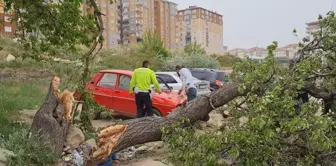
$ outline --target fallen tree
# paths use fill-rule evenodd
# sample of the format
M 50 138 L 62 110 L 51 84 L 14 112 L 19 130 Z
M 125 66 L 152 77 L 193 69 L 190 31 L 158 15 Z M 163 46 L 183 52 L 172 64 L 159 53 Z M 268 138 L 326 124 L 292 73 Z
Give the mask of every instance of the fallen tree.
M 166 117 L 161 118 L 157 117 L 150 117 L 140 118 L 132 120 L 122 122 L 122 124 L 127 126 L 127 128 L 119 138 L 116 143 L 114 142 L 105 142 L 112 146 L 107 146 L 102 143 L 103 149 L 99 149 L 100 142 L 98 142 L 98 150 L 94 152 L 93 156 L 87 164 L 88 165 L 95 165 L 105 161 L 111 154 L 117 152 L 126 148 L 134 145 L 141 144 L 149 142 L 160 141 L 162 136 L 161 127 L 168 126 L 178 122 L 182 119 L 188 119 L 192 123 L 202 119 L 206 116 L 213 110 L 226 104 L 234 99 L 239 96 L 238 88 L 237 85 L 230 85 L 226 87 L 214 92 L 209 95 L 200 97 L 197 99 L 186 105 L 186 107 L 180 108 L 174 111 Z M 111 148 L 110 151 L 104 148 Z M 117 135 L 121 133 L 115 133 Z

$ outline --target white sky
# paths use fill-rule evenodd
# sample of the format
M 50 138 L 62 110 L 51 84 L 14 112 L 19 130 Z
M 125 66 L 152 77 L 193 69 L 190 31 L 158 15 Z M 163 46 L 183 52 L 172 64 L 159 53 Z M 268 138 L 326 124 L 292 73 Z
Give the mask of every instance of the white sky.
M 223 15 L 224 25 L 224 45 L 228 46 L 230 49 L 237 48 L 264 47 L 268 45 L 274 40 L 278 41 L 280 46 L 298 42 L 298 38 L 294 37 L 291 33 L 295 27 L 298 32 L 299 36 L 303 37 L 306 31 L 306 27 L 305 23 L 314 21 L 318 18 L 318 14 L 324 15 L 331 10 L 335 11 L 336 7 L 336 0 L 170 0 L 180 5 L 177 8 L 182 9 L 192 5 L 196 5 L 207 9 L 215 11 Z

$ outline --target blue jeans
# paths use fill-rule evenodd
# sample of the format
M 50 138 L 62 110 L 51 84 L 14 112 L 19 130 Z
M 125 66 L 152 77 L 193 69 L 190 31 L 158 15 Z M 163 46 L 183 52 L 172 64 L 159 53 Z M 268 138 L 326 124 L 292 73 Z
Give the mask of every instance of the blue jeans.
M 197 92 L 196 88 L 192 88 L 194 87 L 188 89 L 188 94 L 187 95 L 188 101 L 190 101 L 196 98 L 197 94 Z
M 114 159 L 118 159 L 117 158 L 116 154 L 111 154 L 111 155 L 105 163 L 99 164 L 96 166 L 112 166 L 112 162 Z

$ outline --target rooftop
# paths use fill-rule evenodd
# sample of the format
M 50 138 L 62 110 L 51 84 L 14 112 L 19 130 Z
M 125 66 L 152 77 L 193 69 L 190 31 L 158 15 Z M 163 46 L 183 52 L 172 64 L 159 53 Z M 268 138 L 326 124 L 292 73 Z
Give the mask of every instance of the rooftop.
M 222 17 L 223 15 L 220 14 L 215 11 L 211 11 L 207 9 L 201 7 L 195 6 L 189 6 L 189 8 L 179 10 L 178 12 L 182 12 L 186 10 L 193 9 L 202 9 L 212 13 L 213 14 L 215 14 Z
M 310 26 L 319 25 L 319 21 L 315 21 L 311 22 L 305 24 L 308 26 Z

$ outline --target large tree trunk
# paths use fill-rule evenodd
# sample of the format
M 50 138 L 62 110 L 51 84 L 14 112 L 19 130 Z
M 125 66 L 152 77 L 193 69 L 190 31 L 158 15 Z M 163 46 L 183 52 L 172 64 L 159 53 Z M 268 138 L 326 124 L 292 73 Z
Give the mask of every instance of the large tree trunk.
M 214 109 L 224 105 L 231 101 L 235 98 L 239 96 L 237 85 L 229 85 L 210 94 L 196 99 L 184 107 L 174 111 L 166 117 L 161 118 L 157 117 L 148 117 L 136 119 L 131 120 L 122 122 L 127 127 L 125 131 L 122 131 L 118 133 L 111 133 L 108 137 L 118 138 L 115 142 L 110 139 L 105 138 L 101 136 L 99 137 L 98 146 L 98 150 L 94 152 L 93 157 L 88 161 L 87 165 L 95 165 L 104 162 L 109 157 L 111 153 L 114 153 L 124 149 L 130 146 L 161 140 L 162 133 L 160 129 L 164 126 L 171 125 L 177 122 L 182 118 L 186 118 L 190 120 L 190 122 L 196 122 L 197 120 L 201 120 L 206 116 Z M 110 146 L 105 146 L 108 144 Z
M 43 141 L 49 141 L 50 145 L 54 147 L 53 149 L 56 156 L 60 156 L 63 150 L 63 147 L 65 143 L 66 137 L 66 132 L 69 126 L 69 123 L 65 121 L 63 117 L 64 113 L 64 109 L 63 105 L 59 103 L 58 94 L 59 77 L 54 77 L 50 85 L 49 90 L 44 102 L 36 113 L 34 117 L 33 122 L 31 128 L 31 132 L 33 137 L 37 137 L 43 139 Z

